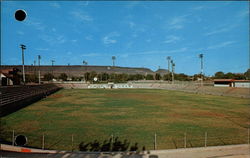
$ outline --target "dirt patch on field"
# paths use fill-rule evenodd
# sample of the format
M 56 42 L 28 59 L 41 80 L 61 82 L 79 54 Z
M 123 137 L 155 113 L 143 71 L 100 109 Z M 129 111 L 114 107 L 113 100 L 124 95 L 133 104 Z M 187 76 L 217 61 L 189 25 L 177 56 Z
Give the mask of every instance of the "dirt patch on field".
M 65 96 L 61 94 L 52 94 L 54 95 L 50 95 L 49 98 L 61 98 Z
M 210 116 L 221 117 L 225 117 L 226 115 L 220 113 L 210 112 L 198 112 L 193 115 L 200 116 Z

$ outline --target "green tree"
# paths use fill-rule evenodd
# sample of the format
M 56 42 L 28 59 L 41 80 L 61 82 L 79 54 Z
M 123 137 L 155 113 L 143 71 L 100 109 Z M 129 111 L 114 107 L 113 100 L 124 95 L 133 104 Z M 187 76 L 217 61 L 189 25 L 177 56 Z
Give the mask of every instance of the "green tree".
M 90 81 L 90 74 L 91 73 L 87 72 L 85 74 L 84 72 L 84 77 L 85 81 Z
M 51 73 L 47 73 L 45 74 L 44 75 L 44 80 L 47 81 L 51 81 L 54 77 Z
M 145 80 L 154 80 L 154 76 L 151 74 L 147 74 L 145 78 L 147 79 Z
M 62 79 L 63 81 L 67 81 L 67 77 L 68 77 L 66 73 L 61 73 L 59 77 L 59 79 Z
M 38 77 L 36 75 L 32 74 L 27 74 L 25 75 L 26 79 L 26 82 L 38 82 Z
M 225 74 L 224 77 L 224 78 L 229 79 L 234 79 L 235 77 L 235 75 L 233 73 L 229 72 Z
M 250 77 L 250 69 L 248 69 L 244 74 L 247 80 L 248 79 L 249 81 Z
M 155 80 L 160 80 L 161 79 L 161 75 L 158 73 L 156 73 L 155 76 Z
M 221 71 L 217 72 L 216 71 L 214 78 L 219 79 L 223 79 L 225 76 L 225 74 Z

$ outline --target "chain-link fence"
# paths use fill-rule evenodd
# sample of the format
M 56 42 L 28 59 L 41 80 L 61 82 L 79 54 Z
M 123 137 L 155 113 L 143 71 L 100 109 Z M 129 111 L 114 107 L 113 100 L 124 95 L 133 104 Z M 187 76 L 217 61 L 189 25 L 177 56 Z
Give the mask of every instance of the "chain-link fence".
M 15 130 L 8 130 L 0 133 L 2 143 L 16 145 L 15 140 L 18 135 L 23 135 L 27 137 L 27 142 L 24 146 L 45 149 L 51 149 L 73 151 L 139 151 L 145 150 L 164 149 L 170 149 L 185 148 L 202 147 L 223 145 L 240 144 L 249 144 L 249 129 L 243 129 L 239 130 L 233 134 L 223 134 L 223 131 L 214 132 L 210 131 L 199 131 L 199 132 L 190 130 L 188 131 L 169 131 L 165 133 L 158 133 L 156 132 L 149 135 L 145 135 L 133 134 L 135 135 L 127 134 L 112 133 L 109 135 L 98 135 L 90 133 L 84 134 L 67 134 L 57 133 L 49 134 L 45 132 L 37 133 L 22 132 Z

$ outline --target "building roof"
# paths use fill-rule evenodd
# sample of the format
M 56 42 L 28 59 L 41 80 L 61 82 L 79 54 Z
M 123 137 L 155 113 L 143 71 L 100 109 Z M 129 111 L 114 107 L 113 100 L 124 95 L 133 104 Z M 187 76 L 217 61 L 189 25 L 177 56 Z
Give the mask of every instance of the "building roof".
M 214 82 L 250 82 L 250 80 L 242 80 L 228 79 L 214 79 Z
M 233 79 L 214 79 L 214 82 L 233 82 L 235 80 Z

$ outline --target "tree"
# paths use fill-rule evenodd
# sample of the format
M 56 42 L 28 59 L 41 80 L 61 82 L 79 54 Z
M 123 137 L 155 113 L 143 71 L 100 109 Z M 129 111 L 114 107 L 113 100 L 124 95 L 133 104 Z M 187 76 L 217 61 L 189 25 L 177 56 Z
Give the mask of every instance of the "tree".
M 225 74 L 224 73 L 224 78 L 229 79 L 234 79 L 235 75 L 233 73 L 229 72 Z
M 156 73 L 155 76 L 155 80 L 160 80 L 161 79 L 161 75 L 158 73 Z
M 63 79 L 61 80 L 66 81 L 68 76 L 67 75 L 66 73 L 61 73 L 59 77 L 59 79 Z
M 222 71 L 217 72 L 215 74 L 215 78 L 218 79 L 223 79 L 225 75 Z
M 91 71 L 89 76 L 89 80 L 92 81 L 93 81 L 96 76 L 97 78 L 97 73 L 95 71 Z
M 248 79 L 249 81 L 250 77 L 250 69 L 248 69 L 244 74 L 247 80 Z
M 32 74 L 26 74 L 26 80 L 27 84 L 29 82 L 38 82 L 38 77 L 36 75 Z
M 47 81 L 51 81 L 54 77 L 51 73 L 47 73 L 45 74 L 44 75 L 44 80 Z
M 89 81 L 90 79 L 90 74 L 91 73 L 88 72 L 84 73 L 84 77 L 85 81 Z
M 154 76 L 151 74 L 147 74 L 146 76 L 146 80 L 154 80 Z

